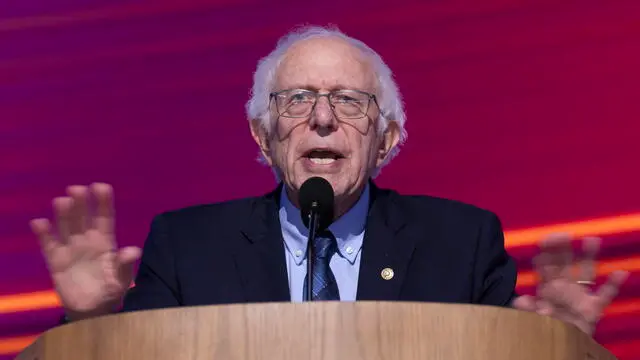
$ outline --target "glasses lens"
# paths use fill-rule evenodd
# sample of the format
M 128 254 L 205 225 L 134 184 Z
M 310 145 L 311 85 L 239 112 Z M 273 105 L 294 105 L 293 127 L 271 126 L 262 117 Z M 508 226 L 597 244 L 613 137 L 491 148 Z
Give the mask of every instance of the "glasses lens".
M 366 117 L 367 112 L 370 99 L 370 95 L 354 91 L 339 91 L 331 95 L 331 103 L 338 118 L 345 119 L 357 119 Z
M 309 115 L 315 101 L 315 94 L 311 92 L 302 90 L 292 90 L 280 93 L 276 96 L 277 106 L 280 115 L 287 117 L 303 117 Z

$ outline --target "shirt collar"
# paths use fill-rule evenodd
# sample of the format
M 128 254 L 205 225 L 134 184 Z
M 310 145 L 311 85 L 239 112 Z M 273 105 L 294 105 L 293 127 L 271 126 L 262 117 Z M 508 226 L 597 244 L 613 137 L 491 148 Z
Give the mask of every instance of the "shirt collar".
M 338 252 L 352 264 L 354 263 L 361 249 L 363 241 L 366 220 L 370 198 L 370 187 L 368 182 L 356 204 L 346 213 L 329 226 L 328 230 L 336 237 L 338 248 Z M 293 256 L 297 265 L 300 265 L 306 256 L 306 250 L 308 235 L 308 230 L 304 225 L 301 218 L 300 210 L 293 205 L 288 198 L 286 190 L 283 187 L 280 197 L 280 203 L 279 216 L 286 248 Z

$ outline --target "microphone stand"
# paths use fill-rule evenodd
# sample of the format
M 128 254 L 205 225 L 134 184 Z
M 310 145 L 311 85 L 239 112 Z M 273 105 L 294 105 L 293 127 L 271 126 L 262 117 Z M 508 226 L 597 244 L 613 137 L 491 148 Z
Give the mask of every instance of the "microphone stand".
M 314 201 L 311 205 L 311 210 L 309 216 L 309 231 L 307 247 L 307 285 L 307 301 L 313 301 L 313 267 L 315 258 L 314 257 L 314 245 L 319 221 L 319 207 L 318 202 Z

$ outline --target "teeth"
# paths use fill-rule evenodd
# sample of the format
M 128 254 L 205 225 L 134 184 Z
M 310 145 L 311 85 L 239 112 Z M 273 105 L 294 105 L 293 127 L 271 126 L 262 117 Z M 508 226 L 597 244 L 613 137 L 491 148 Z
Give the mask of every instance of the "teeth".
M 313 157 L 309 158 L 312 162 L 316 164 L 320 164 L 324 165 L 333 163 L 336 160 L 333 158 L 318 158 Z

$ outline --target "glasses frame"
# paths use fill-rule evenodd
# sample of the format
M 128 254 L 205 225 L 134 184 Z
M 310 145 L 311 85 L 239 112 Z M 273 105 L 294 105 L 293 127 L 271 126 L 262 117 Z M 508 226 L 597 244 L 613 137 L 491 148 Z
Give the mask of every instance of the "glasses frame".
M 280 116 L 288 118 L 304 118 L 310 116 L 314 111 L 320 97 L 327 97 L 327 100 L 335 117 L 339 119 L 359 119 L 368 117 L 368 113 L 372 99 L 380 112 L 381 112 L 376 95 L 363 91 L 352 89 L 341 89 L 335 90 L 325 93 L 320 93 L 316 91 L 305 89 L 299 89 L 296 88 L 292 89 L 285 89 L 269 93 L 269 105 L 275 98 L 276 113 Z M 299 116 L 289 116 L 281 114 L 276 97 L 286 92 L 292 92 L 294 91 L 298 91 L 314 95 L 314 102 L 308 114 Z M 335 111 L 335 106 L 331 101 L 331 97 L 338 93 L 356 93 L 367 96 L 368 100 L 366 108 L 361 117 L 350 118 L 342 118 L 337 115 Z

